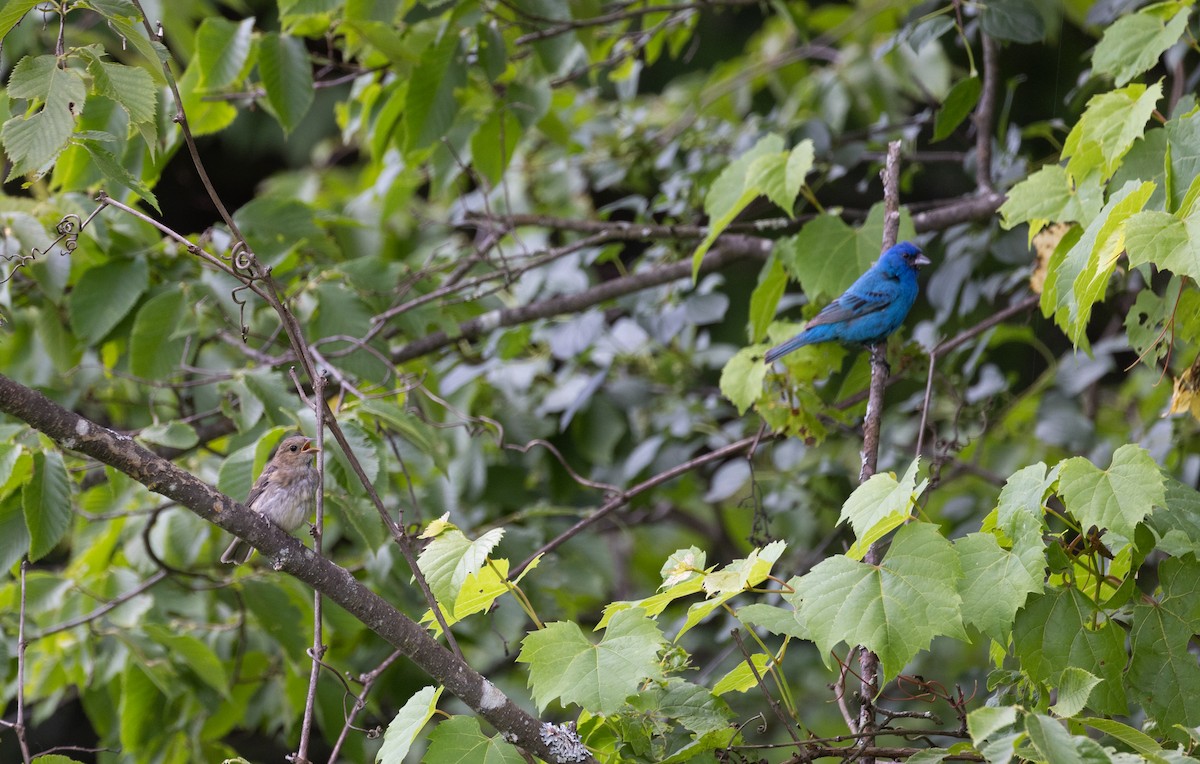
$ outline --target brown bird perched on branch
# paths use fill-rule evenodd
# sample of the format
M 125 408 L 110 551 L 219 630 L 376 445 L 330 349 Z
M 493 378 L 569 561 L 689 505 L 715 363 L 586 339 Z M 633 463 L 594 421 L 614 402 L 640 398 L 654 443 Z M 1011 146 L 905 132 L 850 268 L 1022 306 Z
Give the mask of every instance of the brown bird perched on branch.
M 244 505 L 266 517 L 283 530 L 290 533 L 304 523 L 313 511 L 319 476 L 311 461 L 318 449 L 308 437 L 292 436 L 283 440 L 250 491 Z M 240 538 L 235 538 L 221 557 L 221 562 L 229 564 L 241 564 L 247 561 L 255 549 Z

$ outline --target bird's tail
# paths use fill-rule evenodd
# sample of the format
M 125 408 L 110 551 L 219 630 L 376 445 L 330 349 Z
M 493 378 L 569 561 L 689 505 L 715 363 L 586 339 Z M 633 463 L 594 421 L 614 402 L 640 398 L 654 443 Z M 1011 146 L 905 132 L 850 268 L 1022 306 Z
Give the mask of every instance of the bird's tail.
M 248 561 L 255 550 L 252 546 L 235 537 L 222 555 L 220 561 L 225 564 L 240 565 Z
M 783 356 L 805 345 L 811 344 L 812 340 L 805 331 L 777 346 L 770 349 L 764 356 L 764 362 L 769 365 Z

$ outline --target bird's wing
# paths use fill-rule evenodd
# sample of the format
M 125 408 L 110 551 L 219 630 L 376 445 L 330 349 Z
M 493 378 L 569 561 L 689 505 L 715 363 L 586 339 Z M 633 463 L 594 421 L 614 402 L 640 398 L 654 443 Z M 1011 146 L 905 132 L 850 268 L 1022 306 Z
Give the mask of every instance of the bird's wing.
M 262 495 L 270 483 L 276 471 L 275 464 L 268 464 L 251 489 L 243 506 L 252 507 L 256 499 Z
M 806 327 L 839 323 L 880 311 L 887 307 L 895 298 L 895 290 L 884 283 L 881 289 L 855 289 L 856 285 L 829 304 L 807 323 Z

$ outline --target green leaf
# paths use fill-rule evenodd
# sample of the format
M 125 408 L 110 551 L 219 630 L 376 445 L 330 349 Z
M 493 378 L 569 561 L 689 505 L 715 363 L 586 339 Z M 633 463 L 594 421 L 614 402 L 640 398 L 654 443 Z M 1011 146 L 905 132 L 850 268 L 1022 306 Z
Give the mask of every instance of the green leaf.
M 1121 159 L 1137 138 L 1141 137 L 1158 101 L 1162 95 L 1162 83 L 1158 82 L 1150 86 L 1134 83 L 1123 88 L 1094 96 L 1089 100 L 1085 111 L 1067 136 L 1061 154 L 1063 159 L 1068 159 L 1067 171 L 1072 178 L 1080 179 L 1099 171 L 1103 180 L 1111 177 Z
M 236 211 L 234 218 L 255 253 L 261 260 L 273 265 L 286 254 L 322 238 L 322 230 L 317 224 L 313 208 L 298 199 L 269 195 L 256 197 Z
M 172 338 L 173 330 L 183 319 L 190 306 L 184 289 L 176 288 L 166 290 L 147 301 L 138 312 L 130 337 L 130 369 L 134 375 L 151 380 L 161 380 L 167 378 L 184 363 L 183 351 L 187 344 L 187 338 Z
M 675 719 L 692 733 L 701 734 L 726 728 L 733 715 L 729 707 L 716 691 L 672 677 L 664 685 L 652 685 L 646 690 L 630 697 L 630 706 L 644 714 L 651 714 L 661 718 Z
M 1197 251 L 1197 245 L 1200 240 L 1200 212 L 1195 211 L 1183 218 L 1160 211 L 1146 210 L 1131 217 L 1126 226 L 1126 246 L 1131 267 L 1153 262 L 1156 267 L 1193 280 L 1200 277 L 1200 255 Z
M 1179 40 L 1187 25 L 1190 7 L 1176 3 L 1161 3 L 1142 9 L 1136 13 L 1118 19 L 1105 30 L 1093 53 L 1093 68 L 1096 73 L 1112 75 L 1117 86 L 1123 86 L 1131 80 L 1156 65 L 1161 55 Z
M 22 493 L 14 493 L 6 498 L 0 498 L 0 570 L 9 570 L 30 549 L 30 538 L 24 517 L 22 498 Z M 32 457 L 23 453 L 22 460 L 32 464 Z
M 42 0 L 6 0 L 0 8 L 0 38 L 6 37 L 11 30 L 19 23 L 24 16 Z
M 98 141 L 90 138 L 76 138 L 75 143 L 84 147 L 95 166 L 103 174 L 105 179 L 130 190 L 150 203 L 155 209 L 159 210 L 157 198 L 148 186 L 130 172 L 115 154 Z
M 539 710 L 543 710 L 550 701 L 558 699 L 563 705 L 575 703 L 594 713 L 614 714 L 645 679 L 657 679 L 662 673 L 656 656 L 663 644 L 663 638 L 656 625 L 641 609 L 628 609 L 613 616 L 599 644 L 590 642 L 576 623 L 556 622 L 525 636 L 517 662 L 529 664 L 529 683 Z
M 707 574 L 703 579 L 703 589 L 709 596 L 720 594 L 736 594 L 761 584 L 768 576 L 774 564 L 786 548 L 786 542 L 777 539 L 761 549 L 755 549 L 745 558 L 733 561 L 720 570 Z
M 376 764 L 403 764 L 413 741 L 435 712 L 438 701 L 444 688 L 440 687 L 426 686 L 411 695 L 389 724 L 383 736 L 383 743 L 376 755 Z
M 915 459 L 902 477 L 898 481 L 894 473 L 876 473 L 854 490 L 842 507 L 838 523 L 848 522 L 854 530 L 856 541 L 846 555 L 852 559 L 861 560 L 869 545 L 882 538 L 910 518 L 916 500 L 924 490 L 927 481 L 922 481 L 919 488 L 916 483 L 921 460 Z
M 818 216 L 806 224 L 796 236 L 781 239 L 776 245 L 776 253 L 791 276 L 799 282 L 805 294 L 814 302 L 838 296 L 879 258 L 882 246 L 884 211 L 882 204 L 876 204 L 869 211 L 867 219 L 860 228 L 855 229 L 844 223 L 837 215 L 829 214 Z M 901 209 L 899 240 L 914 239 L 915 231 L 906 210 Z
M 767 666 L 771 664 L 772 656 L 761 653 L 756 653 L 751 656 L 749 664 L 744 660 L 718 680 L 713 686 L 712 695 L 722 696 L 732 692 L 746 692 L 759 685 L 753 671 L 757 671 L 759 677 L 765 676 Z
M 195 34 L 196 53 L 200 74 L 198 87 L 211 91 L 225 89 L 236 83 L 244 76 L 252 46 L 255 17 L 251 16 L 237 23 L 218 17 L 209 17 L 202 20 Z
M 984 741 L 994 737 L 997 733 L 1010 727 L 1017 722 L 1017 710 L 1013 707 L 992 707 L 984 706 L 970 712 L 967 717 L 967 727 L 973 743 L 977 746 L 981 745 Z
M 426 49 L 409 82 L 404 117 L 406 129 L 405 151 L 410 152 L 427 147 L 447 134 L 459 110 L 459 104 L 455 91 L 466 84 L 465 52 L 460 38 L 453 27 L 447 26 L 436 44 Z
M 118 715 L 120 721 L 119 738 L 121 746 L 126 750 L 145 750 L 162 728 L 162 712 L 167 706 L 166 700 L 151 677 L 141 663 L 132 658 L 125 662 L 124 671 L 120 674 L 121 680 Z
M 421 760 L 425 764 L 525 764 L 526 760 L 514 746 L 506 742 L 498 735 L 490 738 L 483 734 L 478 719 L 472 716 L 458 715 L 439 723 L 430 733 L 428 749 Z
M 774 317 L 780 299 L 786 290 L 787 276 L 782 264 L 776 256 L 772 255 L 759 274 L 759 280 L 750 297 L 749 310 L 750 325 L 749 330 L 750 342 L 761 342 Z
M 995 537 L 987 533 L 973 533 L 955 540 L 955 548 L 959 555 L 963 573 L 959 588 L 962 603 L 962 615 L 964 622 L 997 641 L 1006 642 L 1016 613 L 1025 603 L 1029 595 L 1042 590 L 1042 577 L 1028 570 L 1017 554 L 1001 548 Z
M 1041 303 L 1044 314 L 1053 316 L 1077 347 L 1088 347 L 1086 331 L 1094 304 L 1103 298 L 1118 258 L 1125 250 L 1125 226 L 1130 217 L 1140 210 L 1155 187 L 1149 181 L 1138 185 L 1131 181 L 1111 197 L 1101 212 L 1071 249 L 1059 261 L 1052 260 L 1047 272 Z
M 1145 733 L 1113 719 L 1097 717 L 1084 717 L 1079 720 L 1084 724 L 1098 730 L 1108 736 L 1120 741 L 1133 750 L 1155 764 L 1166 764 L 1166 759 L 1161 755 L 1166 752 L 1154 739 Z
M 187 667 L 196 678 L 221 695 L 228 695 L 228 678 L 223 664 L 214 651 L 201 640 L 188 634 L 176 633 L 163 624 L 151 623 L 144 627 L 145 632 L 156 642 L 164 646 L 172 662 Z
M 97 56 L 89 56 L 88 71 L 92 77 L 95 90 L 115 102 L 126 112 L 133 123 L 146 123 L 155 121 L 157 108 L 157 90 L 153 79 L 145 69 L 112 62 L 104 61 Z
M 180 421 L 173 421 L 163 424 L 152 425 L 142 429 L 138 434 L 138 439 L 146 443 L 159 445 L 177 449 L 189 449 L 195 446 L 199 441 L 196 431 L 191 425 Z
M 1141 446 L 1127 443 L 1114 453 L 1110 467 L 1102 471 L 1086 459 L 1077 456 L 1062 464 L 1059 491 L 1067 508 L 1076 518 L 1084 529 L 1094 526 L 1108 530 L 1127 542 L 1132 541 L 1135 526 L 1152 511 L 1153 507 L 1165 501 L 1165 488 L 1163 476 L 1156 462 Z M 1110 544 L 1114 553 L 1120 548 Z
M 722 394 L 737 407 L 739 414 L 742 414 L 763 395 L 763 382 L 769 369 L 762 359 L 766 347 L 757 345 L 744 348 L 733 356 L 726 364 L 722 370 L 719 384 Z
M 144 257 L 127 260 L 114 260 L 89 269 L 82 274 L 69 296 L 68 303 L 71 324 L 74 334 L 89 345 L 97 345 L 125 317 L 145 291 L 148 284 L 148 268 Z
M 1073 666 L 1068 666 L 1063 671 L 1058 684 L 1057 702 L 1050 708 L 1060 717 L 1065 718 L 1074 717 L 1082 711 L 1093 688 L 1103 680 L 1083 669 Z
M 488 556 L 503 537 L 504 528 L 494 528 L 473 541 L 456 529 L 443 532 L 427 545 L 418 558 L 418 564 L 438 602 L 450 612 L 454 612 L 456 600 L 469 576 L 477 574 L 486 562 Z
M 1087 227 L 1100 212 L 1104 203 L 1103 193 L 1098 174 L 1093 174 L 1074 182 L 1064 167 L 1055 164 L 1045 166 L 1018 183 L 1010 189 L 1006 200 L 1000 209 L 1002 227 L 1010 229 L 1022 223 L 1029 223 L 1029 240 L 1049 222 L 1077 222 Z
M 753 625 L 761 626 L 773 634 L 811 641 L 811 637 L 808 631 L 797 619 L 795 610 L 782 608 L 761 603 L 755 603 L 738 608 L 736 615 L 739 621 L 748 626 Z
M 1073 666 L 1103 679 L 1092 691 L 1088 706 L 1099 713 L 1126 713 L 1125 693 L 1122 684 L 1122 670 L 1126 661 L 1124 631 L 1111 621 L 1103 621 L 1096 627 L 1091 603 L 1076 589 L 1057 589 L 1031 597 L 1014 621 L 1013 644 L 1023 670 L 1034 681 L 1053 687 L 1060 681 L 1064 667 Z
M 259 45 L 258 68 L 271 110 L 287 134 L 299 125 L 311 106 L 314 96 L 311 62 L 302 41 L 294 37 L 278 34 L 264 34 Z
M 1059 720 L 1040 714 L 1028 714 L 1025 719 L 1025 725 L 1030 741 L 1042 756 L 1042 760 L 1056 764 L 1096 764 L 1110 760 L 1107 754 L 1099 744 L 1084 736 L 1072 736 Z
M 804 576 L 789 582 L 796 593 L 784 597 L 797 608 L 801 621 L 807 627 L 822 654 L 827 656 L 837 644 L 862 645 L 879 656 L 884 675 L 889 681 L 938 634 L 963 638 L 960 610 L 961 601 L 956 588 L 962 572 L 956 551 L 933 525 L 918 522 L 900 528 L 880 566 L 868 565 L 840 555 L 825 559 Z
M 1167 478 L 1165 488 L 1166 496 L 1163 504 L 1157 507 L 1145 521 L 1157 538 L 1157 547 L 1171 555 L 1179 557 L 1189 553 L 1196 555 L 1200 554 L 1200 492 L 1172 478 Z
M 982 90 L 982 80 L 977 76 L 971 76 L 956 83 L 945 98 L 935 117 L 933 142 L 941 141 L 950 136 L 975 107 Z
M 779 135 L 769 134 L 759 139 L 755 146 L 728 164 L 711 185 L 705 197 L 705 212 L 709 219 L 707 234 L 693 253 L 693 281 L 697 278 L 704 255 L 719 236 L 746 206 L 764 192 L 760 183 L 766 179 L 762 176 L 772 167 L 771 160 L 776 160 L 785 177 L 787 160 L 782 154 L 784 141 Z
M 207 90 L 201 86 L 202 70 L 198 59 L 194 59 L 188 66 L 178 84 L 189 126 L 196 137 L 218 132 L 232 123 L 238 114 L 238 110 L 225 99 L 209 99 Z
M 1200 724 L 1200 708 L 1194 700 L 1200 696 L 1200 666 L 1188 649 L 1192 635 L 1200 632 L 1200 565 L 1193 556 L 1183 558 L 1167 558 L 1159 564 L 1159 573 L 1162 595 L 1159 601 L 1133 607 L 1132 654 L 1126 679 L 1132 697 L 1137 698 L 1160 729 L 1179 723 L 1192 728 Z
M 23 507 L 30 540 L 30 561 L 37 561 L 54 549 L 70 527 L 73 514 L 70 500 L 71 482 L 60 454 L 54 451 L 35 451 L 33 455 L 33 475 L 23 488 Z
M 22 58 L 9 77 L 8 97 L 42 103 L 33 114 L 15 116 L 7 120 L 0 129 L 0 139 L 13 164 L 8 176 L 9 180 L 33 171 L 45 170 L 66 147 L 75 126 L 75 115 L 82 112 L 88 91 L 77 71 L 59 68 L 55 55 Z
M 1033 0 L 987 0 L 982 17 L 983 32 L 997 39 L 1020 43 L 1032 43 L 1041 41 L 1045 34 L 1043 17 Z

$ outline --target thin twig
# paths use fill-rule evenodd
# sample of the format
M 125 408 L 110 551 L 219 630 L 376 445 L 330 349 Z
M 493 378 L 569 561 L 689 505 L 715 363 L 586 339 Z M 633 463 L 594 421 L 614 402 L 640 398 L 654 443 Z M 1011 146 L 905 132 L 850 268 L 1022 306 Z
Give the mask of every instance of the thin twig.
M 514 579 L 539 557 L 552 551 L 584 530 L 626 504 L 639 494 L 692 470 L 704 464 L 736 454 L 755 445 L 758 440 L 757 434 L 737 441 L 664 471 L 611 498 L 600 507 L 581 519 L 537 550 L 513 570 L 510 574 L 510 579 Z
M 322 614 L 323 599 L 320 591 L 313 590 L 313 643 L 310 653 L 312 660 L 306 703 L 302 724 L 300 740 L 294 764 L 307 764 L 309 754 L 308 750 L 313 726 L 318 681 L 320 674 L 321 664 L 326 648 L 323 643 Z M 321 372 L 313 381 L 314 394 L 310 403 L 316 418 L 317 473 L 318 477 L 315 499 L 316 506 L 314 524 L 312 528 L 313 550 L 319 556 L 323 556 L 322 546 L 324 505 L 323 496 L 324 452 L 324 406 L 317 403 L 323 400 L 328 377 Z M 305 396 L 293 369 L 291 375 L 300 395 Z
M 796 744 L 801 744 L 801 740 L 795 729 L 794 722 L 784 712 L 777 701 L 770 692 L 753 661 L 752 656 L 746 647 L 739 628 L 734 628 L 731 633 L 748 666 L 769 706 L 782 723 L 789 735 Z
M 886 341 L 871 346 L 871 378 L 868 402 L 863 425 L 863 445 L 860 483 L 865 482 L 876 472 L 884 396 L 888 375 L 888 366 L 886 358 Z M 892 141 L 889 145 L 883 176 L 885 211 L 883 239 L 883 252 L 895 245 L 898 237 L 899 215 L 899 161 L 900 141 Z M 878 656 L 864 648 L 860 655 L 860 703 L 858 723 L 860 732 L 871 733 L 876 727 L 874 699 L 878 689 L 877 684 L 879 664 Z M 868 548 L 863 562 L 869 565 L 878 565 L 882 558 L 882 544 L 878 540 Z M 874 745 L 874 736 L 866 735 L 859 742 L 859 748 L 868 748 Z M 873 764 L 874 757 L 863 757 L 864 764 Z
M 386 669 L 392 665 L 402 654 L 399 650 L 393 652 L 372 671 L 360 676 L 359 680 L 363 686 L 361 692 L 356 696 L 354 705 L 346 715 L 343 727 L 328 759 L 328 764 L 335 764 L 341 748 L 351 729 L 356 729 L 353 723 L 357 716 L 366 706 L 366 698 L 374 684 Z
M 23 764 L 30 764 L 32 760 L 26 736 L 24 687 L 25 683 L 25 656 L 27 644 L 24 637 L 26 620 L 26 605 L 27 599 L 26 576 L 29 563 L 27 559 L 22 559 L 20 567 L 20 599 L 17 646 L 17 675 L 16 698 L 17 708 L 14 729 L 22 754 Z

